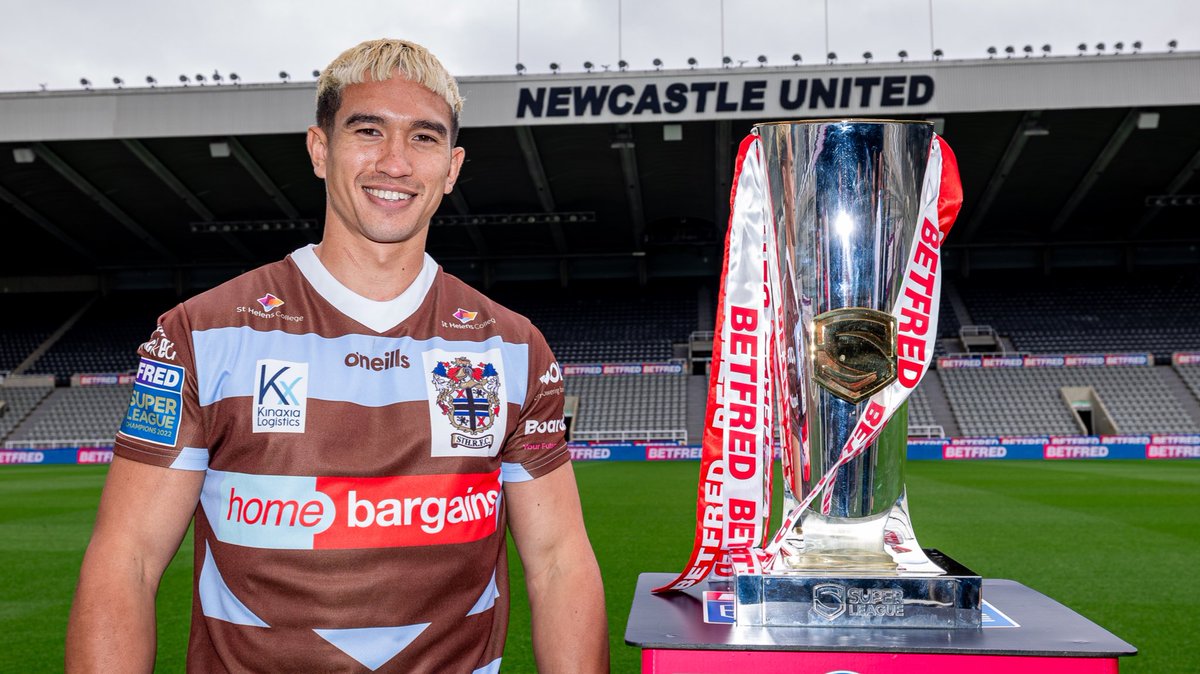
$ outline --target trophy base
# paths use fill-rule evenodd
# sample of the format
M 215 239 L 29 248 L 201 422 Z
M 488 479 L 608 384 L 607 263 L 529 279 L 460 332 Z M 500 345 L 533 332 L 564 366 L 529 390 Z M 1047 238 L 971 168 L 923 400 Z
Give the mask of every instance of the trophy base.
M 924 549 L 928 559 L 946 572 L 940 575 L 909 575 L 902 571 L 856 572 L 829 569 L 811 570 L 792 569 L 763 571 L 737 568 L 734 580 L 736 620 L 739 625 L 813 627 L 979 628 L 981 624 L 981 577 L 935 549 Z

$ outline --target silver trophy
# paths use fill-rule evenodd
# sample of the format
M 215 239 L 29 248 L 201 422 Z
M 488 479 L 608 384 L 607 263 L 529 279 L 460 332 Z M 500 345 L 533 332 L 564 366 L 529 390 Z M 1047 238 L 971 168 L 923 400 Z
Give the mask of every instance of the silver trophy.
M 782 441 L 794 469 L 785 484 L 784 513 L 803 501 L 829 472 L 823 493 L 809 504 L 769 569 L 736 577 L 737 617 L 740 624 L 821 626 L 978 627 L 981 578 L 936 551 L 919 548 L 908 517 L 904 477 L 907 442 L 907 405 L 899 406 L 878 437 L 853 459 L 839 466 L 838 462 L 872 395 L 906 374 L 897 352 L 897 321 L 893 314 L 920 221 L 922 187 L 934 131 L 930 123 L 863 120 L 823 120 L 759 125 L 777 263 L 789 397 L 782 406 L 793 434 Z M 807 428 L 807 443 L 800 440 L 801 429 Z

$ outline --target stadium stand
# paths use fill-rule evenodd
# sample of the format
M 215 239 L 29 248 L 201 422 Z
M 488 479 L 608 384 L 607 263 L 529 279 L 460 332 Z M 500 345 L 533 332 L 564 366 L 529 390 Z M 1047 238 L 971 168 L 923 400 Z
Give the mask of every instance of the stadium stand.
M 1121 434 L 1180 433 L 1196 433 L 1200 427 L 1186 412 L 1163 378 L 1165 367 L 1075 367 L 1071 368 L 1029 368 L 947 369 L 939 372 L 955 416 L 964 436 L 1010 435 L 1023 434 L 1080 435 L 1085 433 L 1062 394 L 1062 387 L 1093 387 Z
M 0 337 L 0 372 L 14 370 L 60 327 L 69 316 L 83 306 L 87 298 L 77 294 L 0 294 L 0 316 L 5 317 L 3 330 Z
M 934 429 L 941 429 L 931 407 L 924 385 L 918 385 L 908 399 L 908 431 L 911 436 L 919 435 L 924 436 L 941 436 L 945 431 L 938 432 Z M 934 376 L 931 372 L 929 376 Z
M 674 344 L 686 342 L 690 333 L 697 329 L 699 319 L 696 286 L 677 286 L 669 283 L 649 290 L 610 284 L 605 287 L 573 288 L 570 293 L 547 294 L 543 288 L 534 291 L 509 287 L 497 291 L 501 302 L 529 318 L 543 333 L 561 363 L 605 362 L 661 362 L 674 357 Z M 711 328 L 712 318 L 707 317 L 707 324 Z
M 1193 396 L 1200 402 L 1200 364 L 1195 364 L 1183 365 L 1177 364 L 1173 366 L 1175 371 L 1183 381 Z
M 580 403 L 572 428 L 572 439 L 584 440 L 655 439 L 686 439 L 687 417 L 687 375 L 611 375 L 607 376 L 579 376 L 566 379 L 566 395 L 580 397 Z
M 0 386 L 0 400 L 5 403 L 0 409 L 0 441 L 6 440 L 10 433 L 37 407 L 39 403 L 54 391 L 53 386 Z
M 110 442 L 121 422 L 132 392 L 132 385 L 56 388 L 33 413 L 8 437 L 8 442 L 34 445 L 40 443 L 59 441 L 73 443 Z
M 68 377 L 72 374 L 88 372 L 132 372 L 137 362 L 135 352 L 139 344 L 149 338 L 159 315 L 178 301 L 174 295 L 166 293 L 138 292 L 106 297 L 91 308 L 68 332 L 34 363 L 28 372 L 32 374 L 54 374 L 59 377 Z
M 1001 284 L 982 279 L 958 285 L 974 322 L 992 326 L 1000 335 L 1009 337 L 1018 351 L 1039 353 L 1151 352 L 1161 361 L 1176 351 L 1200 350 L 1200 280 L 1193 273 L 1158 278 L 1090 277 L 1022 282 L 1008 278 Z

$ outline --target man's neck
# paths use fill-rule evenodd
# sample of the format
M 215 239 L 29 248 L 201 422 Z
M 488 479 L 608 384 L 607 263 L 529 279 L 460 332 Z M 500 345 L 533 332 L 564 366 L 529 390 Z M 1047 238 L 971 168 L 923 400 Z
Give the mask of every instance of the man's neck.
M 375 301 L 387 301 L 395 298 L 408 289 L 421 271 L 424 261 L 423 242 L 412 241 L 393 244 L 384 244 L 358 239 L 343 242 L 339 237 L 331 237 L 327 235 L 314 251 L 321 263 L 334 278 L 348 289 L 361 296 Z

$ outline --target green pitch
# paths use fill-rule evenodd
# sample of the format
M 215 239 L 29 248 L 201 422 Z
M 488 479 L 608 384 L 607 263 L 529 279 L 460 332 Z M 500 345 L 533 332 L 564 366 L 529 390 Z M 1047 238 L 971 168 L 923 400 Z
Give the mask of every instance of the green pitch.
M 1200 671 L 1200 656 L 1193 649 L 1200 622 L 1193 607 L 1200 605 L 1200 462 L 1086 461 L 1040 462 L 910 462 L 908 482 L 913 519 L 921 544 L 942 549 L 985 577 L 1015 579 L 1058 600 L 1139 648 L 1140 655 L 1123 661 L 1123 673 Z M 90 531 L 104 473 L 104 467 L 17 466 L 0 469 L 0 672 L 61 671 L 64 629 L 79 565 Z M 637 671 L 639 652 L 623 643 L 623 633 L 638 573 L 680 571 L 691 548 L 697 463 L 580 463 L 576 467 L 590 535 L 604 575 L 614 673 Z M 182 672 L 189 616 L 191 567 L 190 537 L 164 577 L 159 596 L 159 672 Z M 525 594 L 517 589 L 504 671 L 533 672 Z M 514 567 L 514 588 L 521 588 L 519 564 Z

